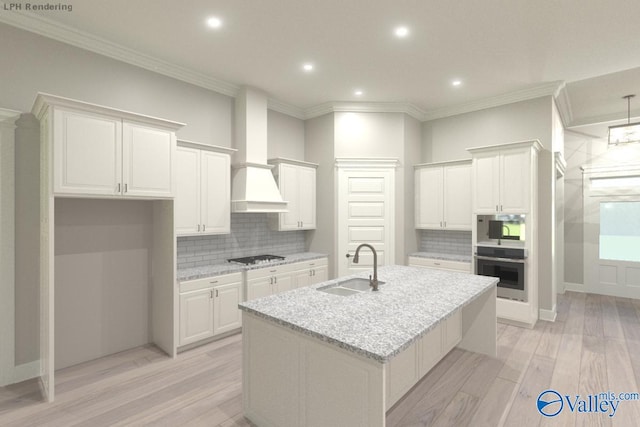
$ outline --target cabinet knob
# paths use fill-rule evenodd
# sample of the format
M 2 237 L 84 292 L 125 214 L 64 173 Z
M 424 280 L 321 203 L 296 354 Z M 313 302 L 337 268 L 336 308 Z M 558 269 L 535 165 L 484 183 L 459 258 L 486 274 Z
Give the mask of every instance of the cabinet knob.
M 121 183 L 118 183 L 117 186 L 117 192 L 120 193 L 121 191 Z
M 124 185 L 124 191 L 125 193 L 128 192 L 128 185 L 126 182 Z
M 206 231 L 206 225 L 204 224 L 202 225 L 203 231 L 202 229 L 203 232 Z
M 215 289 L 215 297 L 218 297 L 218 289 Z
M 200 232 L 200 224 L 198 224 L 197 227 L 197 231 Z

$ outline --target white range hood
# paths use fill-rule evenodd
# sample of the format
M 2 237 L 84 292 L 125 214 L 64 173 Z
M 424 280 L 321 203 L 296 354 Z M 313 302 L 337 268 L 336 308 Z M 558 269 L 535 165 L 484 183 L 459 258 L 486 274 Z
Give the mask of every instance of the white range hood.
M 258 212 L 287 212 L 287 202 L 283 200 L 271 171 L 272 166 L 267 164 L 267 97 L 265 93 L 251 88 L 242 88 L 235 99 L 235 131 L 237 152 L 234 157 L 236 162 L 232 166 L 232 183 L 231 206 L 232 212 L 243 212 L 247 213 Z

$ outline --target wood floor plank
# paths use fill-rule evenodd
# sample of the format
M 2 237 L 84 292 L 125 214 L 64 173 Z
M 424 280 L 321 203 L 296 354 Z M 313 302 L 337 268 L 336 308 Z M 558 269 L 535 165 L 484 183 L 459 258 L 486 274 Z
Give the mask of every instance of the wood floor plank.
M 605 338 L 605 345 L 606 361 L 609 389 L 615 393 L 628 392 L 638 392 L 638 388 L 633 371 L 628 351 L 624 341 L 619 339 L 609 338 Z M 640 402 L 621 402 L 615 415 L 612 420 L 613 424 L 621 426 L 637 425 L 638 420 L 640 420 Z
M 478 365 L 477 369 L 475 369 L 463 384 L 460 391 L 473 396 L 482 397 L 486 392 L 487 385 L 492 383 L 504 365 L 504 361 L 499 359 L 486 356 L 484 356 Z
M 602 305 L 602 299 L 599 295 L 587 294 L 585 298 L 584 325 L 584 335 L 604 337 L 604 335 Z
M 582 396 L 597 394 L 609 390 L 609 383 L 607 375 L 606 359 L 605 354 L 605 341 L 604 337 L 588 335 L 584 335 L 580 365 L 580 380 L 577 388 L 570 390 L 564 390 L 565 393 L 573 396 L 578 394 Z M 576 415 L 576 426 L 611 426 L 611 418 L 599 413 L 582 413 Z
M 472 425 L 472 416 L 476 409 L 480 399 L 476 396 L 471 395 L 460 391 L 454 397 L 446 407 L 443 412 L 435 421 L 432 425 L 436 427 L 465 426 Z
M 568 316 L 565 322 L 564 334 L 582 335 L 584 331 L 584 324 L 585 302 L 586 297 L 585 294 L 579 293 L 572 293 L 571 300 L 568 310 Z
M 566 292 L 563 294 L 557 294 L 557 306 L 556 308 L 557 312 L 556 321 L 565 322 L 568 316 L 572 297 L 575 294 L 572 292 Z
M 624 334 L 621 325 L 620 320 L 616 306 L 615 297 L 609 296 L 601 296 L 601 302 L 603 321 L 604 336 L 606 337 L 624 339 Z
M 616 307 L 623 331 L 625 339 L 628 341 L 640 341 L 640 320 L 637 314 L 634 304 L 629 300 L 625 298 L 618 298 L 616 301 Z
M 473 422 L 473 426 L 484 427 L 493 427 L 498 426 L 504 412 L 508 409 L 506 400 L 512 395 L 517 385 L 516 383 L 497 376 L 487 389 L 486 393 L 481 400 L 472 416 Z
M 507 358 L 501 370 L 498 375 L 502 378 L 515 382 L 520 382 L 520 378 L 524 373 L 530 360 L 534 353 L 542 336 L 542 329 L 520 329 L 519 338 L 513 349 Z
M 536 355 L 549 357 L 555 359 L 558 351 L 564 330 L 565 322 L 561 321 L 557 321 L 553 322 L 540 322 L 546 324 L 535 353 Z
M 580 357 L 582 350 L 582 345 L 583 339 L 581 334 L 564 333 L 561 340 L 557 355 L 554 369 L 551 381 L 550 388 L 561 393 L 570 392 L 576 388 L 579 383 L 580 377 Z M 563 411 L 557 417 L 541 419 L 540 426 L 575 426 L 576 419 L 575 414 L 568 411 Z
M 541 392 L 548 389 L 550 385 L 555 363 L 553 359 L 543 356 L 533 355 L 523 379 L 519 386 L 518 391 L 512 404 L 508 415 L 505 420 L 505 425 L 522 426 L 538 426 L 542 417 L 538 412 L 536 406 L 537 398 Z

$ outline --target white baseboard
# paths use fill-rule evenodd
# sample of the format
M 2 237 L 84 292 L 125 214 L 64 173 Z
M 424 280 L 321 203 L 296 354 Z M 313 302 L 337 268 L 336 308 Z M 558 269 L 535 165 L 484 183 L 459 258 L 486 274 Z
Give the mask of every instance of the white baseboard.
M 565 282 L 564 285 L 564 290 L 566 291 L 581 292 L 585 292 L 585 288 L 583 284 L 567 282 Z
M 554 306 L 551 310 L 543 309 L 539 309 L 539 319 L 542 320 L 546 321 L 555 322 L 557 315 L 557 308 L 555 304 Z
M 18 383 L 30 379 L 38 377 L 40 374 L 40 360 L 34 361 L 19 365 L 14 367 L 13 374 L 13 383 Z

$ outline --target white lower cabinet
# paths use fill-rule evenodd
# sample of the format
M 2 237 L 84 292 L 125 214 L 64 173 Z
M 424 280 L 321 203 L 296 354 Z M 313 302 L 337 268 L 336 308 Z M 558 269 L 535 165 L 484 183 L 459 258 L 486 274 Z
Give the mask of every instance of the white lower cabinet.
M 328 260 L 325 258 L 304 262 L 294 264 L 296 271 L 293 272 L 293 288 L 299 288 L 323 282 L 328 280 Z
M 241 312 L 238 308 L 238 304 L 243 301 L 243 290 L 242 273 L 233 273 L 226 275 L 181 282 L 180 286 L 179 345 L 181 346 L 197 342 L 241 327 Z
M 387 410 L 392 406 L 403 396 L 425 375 L 452 349 L 461 341 L 462 331 L 462 312 L 460 308 L 450 316 L 390 360 L 386 366 L 387 396 Z
M 313 260 L 269 267 L 246 271 L 246 290 L 247 300 L 255 299 L 290 290 L 322 282 L 328 280 L 328 258 L 322 258 Z
M 433 258 L 427 258 L 410 256 L 408 259 L 408 266 L 415 267 L 426 267 L 433 268 L 450 271 L 460 271 L 468 273 L 471 273 L 471 262 L 466 262 L 454 261 L 437 259 Z
M 291 268 L 292 264 L 275 266 L 252 270 L 247 271 L 246 276 L 246 288 L 247 300 L 263 297 L 293 289 L 293 280 Z
M 213 316 L 213 301 L 211 288 L 202 290 L 180 293 L 180 345 L 188 344 L 212 337 L 214 335 Z

